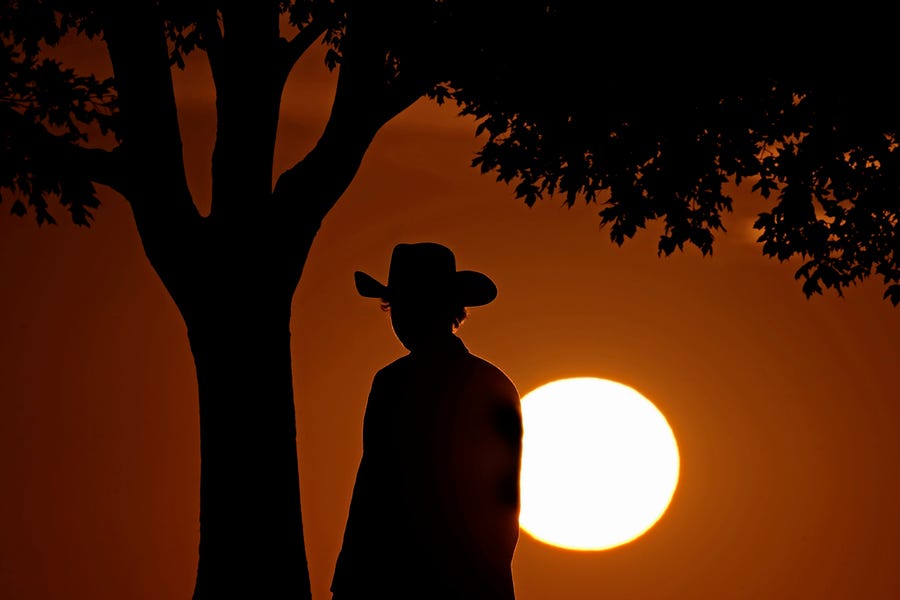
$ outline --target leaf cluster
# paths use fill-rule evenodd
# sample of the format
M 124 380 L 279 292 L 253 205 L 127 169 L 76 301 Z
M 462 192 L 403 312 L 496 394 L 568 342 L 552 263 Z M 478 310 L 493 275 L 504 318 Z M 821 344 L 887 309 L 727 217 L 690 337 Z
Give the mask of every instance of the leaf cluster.
M 879 33 L 834 19 L 829 27 L 783 22 L 780 14 L 764 13 L 738 27 L 715 16 L 624 8 L 598 10 L 589 20 L 581 4 L 573 2 L 524 2 L 516 14 L 509 13 L 499 36 L 484 43 L 470 59 L 485 68 L 462 63 L 445 84 L 445 93 L 457 100 L 462 114 L 475 117 L 485 142 L 472 164 L 514 186 L 515 194 L 530 206 L 544 197 L 560 196 L 569 207 L 579 200 L 600 204 L 599 217 L 614 242 L 620 245 L 654 220 L 664 225 L 657 249 L 664 256 L 693 245 L 705 255 L 712 253 L 716 232 L 725 232 L 724 215 L 733 210 L 727 184 L 747 181 L 771 206 L 756 221 L 765 254 L 781 260 L 802 259 L 796 274 L 807 297 L 829 288 L 837 292 L 872 275 L 880 275 L 886 285 L 885 298 L 900 304 L 900 175 L 897 139 L 899 94 L 888 81 L 889 47 L 875 48 Z
M 32 209 L 39 223 L 56 222 L 48 210 L 47 196 L 57 196 L 76 224 L 87 225 L 99 203 L 93 184 L 73 165 L 66 164 L 63 148 L 68 144 L 82 144 L 95 132 L 103 136 L 115 131 L 116 99 L 112 78 L 99 78 L 93 74 L 81 75 L 58 60 L 47 55 L 69 36 L 82 35 L 92 39 L 102 34 L 90 2 L 65 2 L 53 0 L 13 1 L 0 8 L 0 115 L 0 199 L 11 198 L 10 212 L 22 216 Z

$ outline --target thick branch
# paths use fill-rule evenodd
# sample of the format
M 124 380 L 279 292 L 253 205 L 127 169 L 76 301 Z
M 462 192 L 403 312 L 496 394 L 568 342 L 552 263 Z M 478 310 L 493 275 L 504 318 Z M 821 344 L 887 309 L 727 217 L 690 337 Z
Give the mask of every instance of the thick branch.
M 122 167 L 121 176 L 127 181 L 129 198 L 140 237 L 148 259 L 179 306 L 184 306 L 184 294 L 194 281 L 202 259 L 197 251 L 202 219 L 190 195 L 184 165 L 178 119 L 164 27 L 156 2 L 149 0 L 133 0 L 129 2 L 106 0 L 98 11 L 102 19 L 104 36 L 110 55 L 118 98 L 120 124 L 117 129 L 122 139 L 119 149 Z
M 277 4 L 273 2 L 243 3 L 225 1 L 222 5 L 222 20 L 224 31 L 221 60 L 222 64 L 221 75 L 217 81 L 217 133 L 213 156 L 213 181 L 211 217 L 218 221 L 223 219 L 230 222 L 244 219 L 254 211 L 246 206 L 250 202 L 258 202 L 270 196 L 272 189 L 272 174 L 280 98 L 286 78 L 277 64 L 279 37 Z
M 333 116 L 314 148 L 300 161 L 283 173 L 276 182 L 273 197 L 274 204 L 287 211 L 293 221 L 300 219 L 304 225 L 312 225 L 317 228 L 321 221 L 351 183 L 378 128 L 373 124 L 354 124 L 342 118 Z
M 215 86 L 218 87 L 223 78 L 223 69 L 222 60 L 223 35 L 219 23 L 218 14 L 214 6 L 210 6 L 210 10 L 198 18 L 198 27 L 202 36 L 205 50 Z
M 307 225 L 317 226 L 345 191 L 358 171 L 365 153 L 380 128 L 408 107 L 437 83 L 418 73 L 408 71 L 391 79 L 382 41 L 377 38 L 379 32 L 361 20 L 351 21 L 342 45 L 342 58 L 331 115 L 321 138 L 311 152 L 301 161 L 283 173 L 277 181 L 274 200 L 277 206 L 284 206 L 293 219 L 301 219 Z
M 400 95 L 384 89 L 362 89 L 342 70 L 331 115 L 322 135 L 313 149 L 299 162 L 284 172 L 277 180 L 273 199 L 276 206 L 281 207 L 290 215 L 290 221 L 302 220 L 304 226 L 318 226 L 350 184 L 358 171 L 368 147 L 381 127 L 410 105 L 424 93 L 408 92 Z
M 142 204 L 141 210 L 165 214 L 167 219 L 197 214 L 188 190 L 182 155 L 182 145 L 163 25 L 154 3 L 145 1 L 124 3 L 112 1 L 103 4 L 104 34 L 113 67 L 120 110 L 122 149 L 126 162 L 126 175 L 132 181 L 141 181 L 141 193 L 130 198 L 133 204 Z
M 280 51 L 279 62 L 285 77 L 289 74 L 298 60 L 327 29 L 328 25 L 324 19 L 315 20 L 307 25 L 295 35 L 289 41 L 282 38 L 282 43 Z

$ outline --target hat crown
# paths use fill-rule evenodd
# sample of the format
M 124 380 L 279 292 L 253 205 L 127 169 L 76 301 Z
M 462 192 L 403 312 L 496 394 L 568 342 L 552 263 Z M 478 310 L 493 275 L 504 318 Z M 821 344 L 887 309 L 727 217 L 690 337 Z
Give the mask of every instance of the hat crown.
M 401 299 L 428 302 L 451 302 L 469 306 L 480 306 L 493 301 L 497 294 L 496 286 L 487 275 L 474 271 L 457 271 L 454 253 L 445 246 L 431 242 L 396 244 L 392 254 L 387 285 L 382 284 L 370 276 L 360 271 L 354 273 L 357 290 L 364 297 L 381 298 L 391 302 Z
M 451 288 L 456 269 L 455 257 L 450 248 L 431 242 L 412 244 L 399 244 L 393 249 L 388 278 L 388 288 L 398 295 L 429 295 L 446 293 Z

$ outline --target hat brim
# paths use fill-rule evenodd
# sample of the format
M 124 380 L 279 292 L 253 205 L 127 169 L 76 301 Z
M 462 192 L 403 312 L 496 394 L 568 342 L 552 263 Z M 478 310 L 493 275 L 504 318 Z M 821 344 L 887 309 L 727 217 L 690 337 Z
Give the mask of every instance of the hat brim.
M 489 277 L 479 272 L 462 270 L 455 273 L 457 297 L 464 306 L 480 306 L 485 305 L 493 301 L 496 297 L 498 292 L 495 284 Z
M 354 272 L 355 285 L 358 292 L 361 296 L 369 298 L 388 298 L 388 288 L 369 275 L 359 271 Z
M 463 306 L 470 307 L 486 305 L 494 300 L 497 296 L 497 287 L 491 279 L 480 272 L 463 270 L 454 273 L 453 290 L 454 299 L 460 302 Z M 356 271 L 354 275 L 355 286 L 359 294 L 364 297 L 373 298 L 390 299 L 393 294 L 391 289 L 364 272 Z

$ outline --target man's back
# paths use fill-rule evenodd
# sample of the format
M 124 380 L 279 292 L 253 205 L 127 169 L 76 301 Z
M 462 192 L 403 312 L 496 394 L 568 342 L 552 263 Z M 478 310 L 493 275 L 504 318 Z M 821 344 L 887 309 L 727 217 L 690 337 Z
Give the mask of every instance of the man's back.
M 451 335 L 430 347 L 419 349 L 383 368 L 375 377 L 367 405 L 364 428 L 364 449 L 333 585 L 335 600 L 387 593 L 393 598 L 489 598 L 503 600 L 514 598 L 510 565 L 518 536 L 518 484 L 522 435 L 518 393 L 508 378 L 495 366 L 469 353 L 459 339 Z

